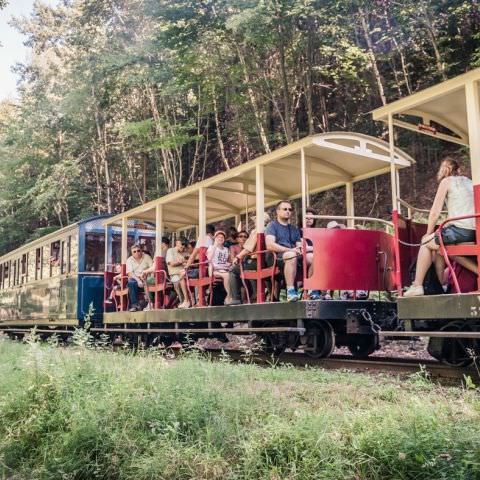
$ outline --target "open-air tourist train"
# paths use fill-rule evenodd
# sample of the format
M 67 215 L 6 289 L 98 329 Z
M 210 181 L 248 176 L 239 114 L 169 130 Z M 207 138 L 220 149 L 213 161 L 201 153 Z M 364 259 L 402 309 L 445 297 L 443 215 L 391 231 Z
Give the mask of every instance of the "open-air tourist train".
M 357 133 L 334 132 L 310 136 L 203 181 L 117 215 L 90 218 L 35 240 L 0 258 L 0 328 L 11 335 L 23 334 L 36 325 L 38 333 L 67 335 L 90 314 L 91 332 L 136 342 L 170 344 L 184 338 L 213 337 L 223 339 L 226 334 L 258 334 L 267 350 L 280 352 L 287 347 L 317 357 L 328 357 L 336 346 L 347 346 L 354 356 L 365 357 L 379 348 L 381 337 L 430 337 L 429 352 L 436 358 L 454 366 L 467 365 L 480 350 L 480 280 L 449 258 L 458 255 L 480 258 L 480 68 L 374 110 L 372 119 L 388 123 L 389 142 Z M 417 220 L 423 212 L 400 199 L 399 170 L 412 166 L 415 160 L 394 145 L 394 127 L 402 128 L 469 148 L 475 202 L 476 242 L 439 247 L 449 271 L 450 293 L 406 298 L 401 290 L 411 282 L 410 271 L 427 226 Z M 223 305 L 223 286 L 211 275 L 205 247 L 200 247 L 196 275 L 186 275 L 188 292 L 197 305 L 179 309 L 162 251 L 162 236 L 195 231 L 201 245 L 205 244 L 207 224 L 222 222 L 247 225 L 255 218 L 256 242 L 256 270 L 239 269 L 244 288 L 255 287 L 240 305 Z M 282 275 L 275 255 L 266 251 L 264 212 L 281 201 L 298 199 L 301 212 L 303 273 L 296 278 L 303 288 L 303 298 L 294 302 L 279 302 L 278 291 Z M 354 183 L 390 172 L 392 201 L 392 220 L 355 216 Z M 127 282 L 126 265 L 131 245 L 138 245 L 155 256 L 151 284 L 145 286 L 145 298 L 152 296 L 151 308 L 131 312 Z M 344 186 L 346 210 L 335 216 L 313 215 L 323 225 L 332 220 L 344 222 L 347 228 L 307 227 L 307 212 L 312 194 Z M 350 298 L 310 299 L 308 292 L 350 291 Z M 314 253 L 310 268 L 307 264 L 307 251 Z M 369 291 L 368 299 L 355 294 L 360 291 Z M 443 230 L 451 218 L 438 225 Z

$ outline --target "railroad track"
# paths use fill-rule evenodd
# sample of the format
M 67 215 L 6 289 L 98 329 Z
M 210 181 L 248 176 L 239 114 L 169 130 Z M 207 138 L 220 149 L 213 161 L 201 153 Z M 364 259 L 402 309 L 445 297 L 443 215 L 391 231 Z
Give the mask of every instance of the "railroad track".
M 470 377 L 475 384 L 480 384 L 479 370 L 474 367 L 463 368 L 455 367 L 450 367 L 434 360 L 426 360 L 384 357 L 371 357 L 367 359 L 356 359 L 347 355 L 333 355 L 328 358 L 316 359 L 300 353 L 284 353 L 277 357 L 273 357 L 262 353 L 256 353 L 252 355 L 247 355 L 243 352 L 236 350 L 227 350 L 224 354 L 219 350 L 209 350 L 213 357 L 220 357 L 226 353 L 233 361 L 250 361 L 260 365 L 270 365 L 274 363 L 278 365 L 292 365 L 300 368 L 305 366 L 341 370 L 346 370 L 370 373 L 388 373 L 403 376 L 408 376 L 422 371 L 431 379 L 447 385 L 458 385 L 465 381 L 465 377 Z

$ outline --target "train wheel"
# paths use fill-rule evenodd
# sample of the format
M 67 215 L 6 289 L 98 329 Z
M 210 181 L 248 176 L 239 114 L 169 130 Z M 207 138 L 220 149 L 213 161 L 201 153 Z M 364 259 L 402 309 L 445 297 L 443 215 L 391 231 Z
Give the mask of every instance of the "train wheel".
M 351 353 L 354 358 L 362 359 L 366 358 L 375 351 L 378 347 L 378 335 L 351 335 L 353 337 L 347 347 Z
M 307 338 L 305 352 L 309 356 L 313 358 L 325 358 L 331 355 L 335 347 L 335 335 L 332 327 L 330 323 L 325 321 L 315 321 L 307 323 L 307 329 L 305 334 Z
M 479 354 L 479 343 L 477 339 L 453 338 L 442 337 L 444 338 L 430 338 L 428 348 L 428 352 L 435 358 L 450 366 L 459 367 L 463 367 L 471 365 L 475 355 Z M 464 322 L 460 321 L 453 321 L 439 329 L 444 332 L 467 332 L 472 331 L 471 326 Z
M 283 354 L 287 346 L 285 339 L 283 335 L 275 334 L 266 334 L 262 336 L 263 348 L 266 353 L 275 355 L 276 356 Z

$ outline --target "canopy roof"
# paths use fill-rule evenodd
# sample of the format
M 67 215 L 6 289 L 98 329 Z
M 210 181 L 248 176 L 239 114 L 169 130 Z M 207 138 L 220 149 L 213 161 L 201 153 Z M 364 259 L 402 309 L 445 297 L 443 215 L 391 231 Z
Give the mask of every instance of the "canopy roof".
M 332 132 L 307 137 L 200 182 L 110 218 L 104 224 L 118 224 L 123 218 L 131 218 L 155 221 L 157 205 L 162 205 L 162 215 L 164 227 L 173 230 L 178 230 L 199 224 L 199 190 L 204 187 L 206 194 L 206 222 L 214 222 L 229 218 L 255 209 L 256 183 L 256 166 L 264 165 L 264 197 L 266 206 L 272 205 L 282 199 L 293 199 L 301 196 L 301 152 L 304 148 L 308 169 L 308 190 L 311 194 L 390 172 L 390 159 L 389 146 L 386 142 L 366 135 L 355 133 Z M 398 169 L 409 166 L 415 162 L 411 157 L 399 149 L 395 149 L 395 163 Z
M 391 114 L 395 125 L 459 144 L 468 146 L 469 142 L 466 94 L 466 85 L 473 84 L 478 97 L 480 74 L 480 67 L 471 71 L 379 108 L 372 112 L 373 119 L 388 122 L 388 115 Z M 433 127 L 433 129 L 424 128 L 425 125 Z

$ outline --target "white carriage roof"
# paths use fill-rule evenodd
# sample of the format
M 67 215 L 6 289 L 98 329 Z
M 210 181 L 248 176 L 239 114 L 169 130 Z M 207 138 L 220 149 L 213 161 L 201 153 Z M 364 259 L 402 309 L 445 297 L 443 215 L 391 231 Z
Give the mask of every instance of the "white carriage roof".
M 467 117 L 466 87 L 471 84 L 476 91 L 477 102 L 479 97 L 480 67 L 466 73 L 379 108 L 372 111 L 373 119 L 388 122 L 388 115 L 392 114 L 394 125 L 462 145 L 469 145 Z M 436 130 L 426 129 L 422 125 L 432 126 Z
M 332 132 L 307 137 L 193 185 L 177 191 L 107 219 L 104 224 L 117 224 L 124 218 L 131 218 L 155 221 L 155 210 L 157 205 L 162 205 L 164 227 L 173 231 L 197 225 L 199 213 L 199 189 L 203 187 L 206 192 L 206 222 L 214 222 L 229 218 L 255 209 L 256 166 L 264 165 L 265 206 L 270 206 L 282 199 L 293 199 L 301 196 L 301 150 L 304 149 L 308 167 L 308 192 L 315 193 L 386 173 L 390 171 L 390 161 L 389 146 L 386 142 L 366 135 L 355 133 Z M 398 168 L 409 167 L 415 161 L 398 147 L 395 151 L 395 162 Z

